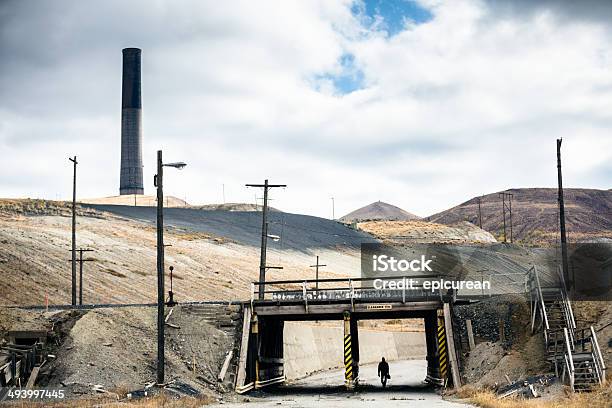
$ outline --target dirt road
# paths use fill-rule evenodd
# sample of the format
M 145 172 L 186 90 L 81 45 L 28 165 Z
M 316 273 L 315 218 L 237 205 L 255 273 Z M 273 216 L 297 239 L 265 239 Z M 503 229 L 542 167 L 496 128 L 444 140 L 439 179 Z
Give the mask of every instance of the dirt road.
M 422 381 L 426 372 L 426 361 L 420 360 L 390 362 L 390 371 L 392 378 L 388 384 L 387 389 L 383 390 L 377 376 L 377 364 L 364 365 L 360 368 L 361 386 L 359 392 L 347 392 L 342 385 L 343 381 L 343 370 L 335 370 L 313 375 L 273 391 L 250 396 L 248 402 L 229 404 L 223 404 L 224 407 L 230 406 L 234 408 L 261 407 L 276 407 L 280 405 L 284 406 L 306 408 L 317 408 L 323 405 L 337 407 L 366 407 L 370 408 L 387 407 L 401 407 L 408 406 L 416 408 L 427 408 L 431 407 L 452 408 L 471 407 L 465 404 L 443 400 L 434 390 L 423 385 Z

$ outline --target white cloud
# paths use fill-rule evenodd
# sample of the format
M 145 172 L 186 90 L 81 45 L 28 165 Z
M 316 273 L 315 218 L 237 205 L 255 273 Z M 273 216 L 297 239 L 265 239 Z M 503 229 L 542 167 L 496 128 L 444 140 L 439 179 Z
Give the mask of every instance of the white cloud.
M 559 19 L 555 12 L 543 9 L 526 15 L 495 13 L 480 1 L 430 3 L 433 19 L 390 37 L 365 29 L 351 13 L 349 1 L 215 2 L 61 2 L 45 3 L 44 8 L 28 2 L 6 3 L 0 36 L 0 148 L 4 154 L 0 184 L 3 196 L 69 197 L 71 170 L 66 156 L 79 154 L 79 197 L 112 195 L 118 192 L 120 123 L 121 47 L 143 47 L 143 85 L 145 189 L 151 193 L 155 150 L 163 148 L 165 157 L 190 163 L 183 172 L 168 172 L 167 192 L 194 202 L 219 202 L 223 182 L 228 200 L 253 202 L 255 193 L 242 185 L 268 179 L 289 184 L 287 191 L 276 191 L 273 205 L 289 211 L 331 216 L 331 196 L 336 197 L 336 216 L 380 198 L 425 216 L 480 194 L 513 187 L 555 186 L 555 138 L 564 137 L 565 178 L 567 186 L 609 188 L 612 180 L 605 172 L 612 156 L 612 111 L 611 35 L 599 21 Z M 313 77 L 343 73 L 340 58 L 348 53 L 355 56 L 354 66 L 364 74 L 363 89 L 341 96 L 330 81 L 315 87 Z

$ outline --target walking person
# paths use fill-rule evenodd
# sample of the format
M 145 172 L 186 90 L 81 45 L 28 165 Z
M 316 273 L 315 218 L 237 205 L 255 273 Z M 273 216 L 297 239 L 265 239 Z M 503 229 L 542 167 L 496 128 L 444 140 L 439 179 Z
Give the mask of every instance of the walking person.
M 378 376 L 380 377 L 383 388 L 387 387 L 386 386 L 387 380 L 390 379 L 389 370 L 389 366 L 384 357 L 382 357 L 382 361 L 378 364 Z

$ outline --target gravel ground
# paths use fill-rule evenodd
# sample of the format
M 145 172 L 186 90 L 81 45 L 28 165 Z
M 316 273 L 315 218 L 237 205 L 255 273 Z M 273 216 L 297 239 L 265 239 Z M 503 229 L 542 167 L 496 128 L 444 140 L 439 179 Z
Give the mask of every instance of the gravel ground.
M 68 396 L 92 394 L 93 385 L 98 385 L 107 390 L 119 393 L 142 389 L 148 383 L 155 381 L 156 368 L 156 309 L 149 307 L 132 307 L 128 308 L 98 309 L 87 312 L 75 323 L 56 352 L 56 357 L 44 370 L 48 382 L 44 386 L 65 388 Z M 221 391 L 216 380 L 226 352 L 235 346 L 233 334 L 218 329 L 197 316 L 189 316 L 177 307 L 168 322 L 180 328 L 166 327 L 166 381 L 179 381 L 188 385 L 205 395 L 216 396 Z
M 364 365 L 360 367 L 360 375 L 362 387 L 356 392 L 347 392 L 343 386 L 343 370 L 334 370 L 315 374 L 289 386 L 280 387 L 275 391 L 261 392 L 253 396 L 249 396 L 236 403 L 211 406 L 226 406 L 237 408 L 257 407 L 262 408 L 283 406 L 287 407 L 314 408 L 327 407 L 342 408 L 365 407 L 369 408 L 398 407 L 425 408 L 458 408 L 471 406 L 455 401 L 446 401 L 432 389 L 422 383 L 426 373 L 426 361 L 420 360 L 403 361 L 390 362 L 390 373 L 392 377 L 386 389 L 382 389 L 376 373 L 377 369 L 377 364 Z

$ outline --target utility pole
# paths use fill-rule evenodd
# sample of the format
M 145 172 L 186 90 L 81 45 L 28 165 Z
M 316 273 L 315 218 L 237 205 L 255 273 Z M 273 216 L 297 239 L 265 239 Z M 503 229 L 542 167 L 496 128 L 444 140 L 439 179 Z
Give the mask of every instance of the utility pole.
M 504 239 L 504 243 L 508 242 L 507 241 L 506 220 L 506 210 L 509 210 L 510 238 L 510 242 L 513 243 L 512 219 L 512 203 L 511 205 L 513 193 L 501 192 L 499 194 L 502 198 L 503 220 Z M 508 199 L 506 202 L 506 198 Z
M 223 183 L 222 186 L 222 190 L 223 200 L 223 204 L 227 203 L 226 202 L 225 193 L 225 188 Z
M 79 266 L 79 294 L 78 296 L 79 300 L 78 304 L 83 306 L 83 264 L 84 262 L 93 261 L 93 259 L 83 259 L 83 252 L 88 252 L 95 251 L 92 249 L 88 249 L 80 248 L 77 250 L 79 253 L 79 260 L 78 258 Z
M 512 212 L 512 199 L 513 195 L 511 193 L 509 196 L 509 207 L 510 225 L 510 242 L 513 243 L 513 231 Z
M 335 202 L 334 197 L 331 197 L 332 205 L 332 220 L 335 220 Z
M 262 223 L 261 246 L 260 260 L 259 289 L 259 299 L 263 301 L 265 293 L 265 283 L 266 261 L 267 240 L 268 236 L 267 228 L 268 226 L 267 222 L 268 202 L 268 192 L 270 188 L 287 187 L 283 184 L 269 184 L 268 180 L 267 178 L 263 184 L 246 184 L 247 187 L 256 187 L 264 189 L 264 194 L 262 214 Z
M 182 162 L 170 163 L 164 164 L 162 158 L 162 150 L 157 150 L 157 173 L 154 177 L 154 185 L 157 189 L 157 271 L 157 287 L 158 291 L 157 296 L 157 338 L 157 384 L 163 384 L 165 375 L 165 341 L 164 332 L 165 326 L 164 303 L 164 249 L 163 226 L 163 167 L 173 167 L 179 169 L 185 168 L 186 164 Z
M 477 199 L 478 207 L 478 212 L 479 228 L 482 229 L 482 222 L 481 205 L 481 198 L 480 195 Z
M 68 158 L 73 164 L 73 187 L 72 210 L 72 245 L 71 249 L 72 255 L 72 262 L 71 267 L 72 271 L 71 284 L 72 282 L 71 293 L 71 302 L 74 307 L 77 301 L 76 298 L 76 286 L 77 282 L 76 273 L 76 179 L 77 159 L 77 155 L 72 158 Z
M 328 265 L 324 264 L 319 264 L 319 257 L 317 254 L 316 259 L 316 264 L 314 265 L 310 265 L 310 267 L 315 267 L 316 275 L 315 281 L 317 296 L 318 294 L 319 274 L 319 267 L 323 267 Z
M 569 273 L 567 253 L 567 243 L 565 219 L 564 200 L 562 181 L 561 151 L 562 139 L 557 139 L 557 159 L 558 181 L 558 199 L 560 223 L 560 227 L 562 259 L 562 268 L 563 276 L 566 285 L 570 291 L 573 289 L 573 283 L 569 277 Z

